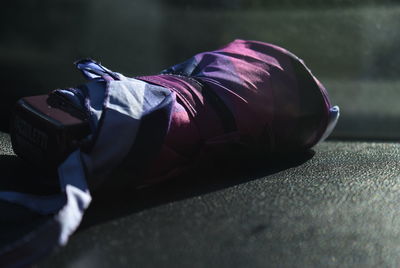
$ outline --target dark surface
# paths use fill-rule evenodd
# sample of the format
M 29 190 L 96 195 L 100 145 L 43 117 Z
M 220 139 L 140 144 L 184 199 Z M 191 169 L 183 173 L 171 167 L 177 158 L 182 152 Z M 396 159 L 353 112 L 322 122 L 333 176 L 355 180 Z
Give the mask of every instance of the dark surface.
M 400 145 L 393 143 L 331 142 L 323 142 L 315 148 L 315 155 L 309 154 L 298 156 L 286 161 L 281 159 L 273 163 L 274 169 L 269 168 L 271 162 L 261 162 L 233 169 L 216 170 L 212 173 L 203 172 L 196 176 L 188 176 L 165 184 L 139 190 L 127 189 L 122 190 L 110 189 L 105 197 L 106 189 L 94 196 L 94 202 L 87 212 L 81 228 L 71 239 L 67 246 L 59 249 L 52 255 L 40 263 L 37 267 L 230 267 L 303 266 L 398 266 L 400 262 L 400 213 L 399 206 L 400 175 Z M 7 136 L 3 135 L 1 139 L 1 154 L 10 154 Z
M 196 172 L 171 182 L 144 189 L 118 188 L 110 184 L 96 194 L 79 231 L 73 235 L 69 244 L 41 262 L 37 267 L 252 267 L 281 266 L 400 266 L 399 189 L 399 146 L 395 143 L 370 143 L 329 141 L 316 147 L 314 156 L 307 154 L 285 159 L 267 160 L 251 164 L 234 165 L 210 172 Z M 397 141 L 400 137 L 400 116 L 399 93 L 400 55 L 398 51 L 400 40 L 400 5 L 394 1 L 362 0 L 328 1 L 307 0 L 263 1 L 254 0 L 214 1 L 147 0 L 29 1 L 6 1 L 0 11 L 0 67 L 2 91 L 0 102 L 0 130 L 7 130 L 12 107 L 17 99 L 23 96 L 42 94 L 59 87 L 73 86 L 84 82 L 71 63 L 80 58 L 90 57 L 100 61 L 107 67 L 130 76 L 152 74 L 190 57 L 196 53 L 217 48 L 237 38 L 259 40 L 283 46 L 299 56 L 327 88 L 334 104 L 340 105 L 342 115 L 333 137 L 346 140 Z M 36 183 L 37 173 L 13 156 L 7 135 L 0 132 L 0 149 L 1 187 L 12 188 L 23 180 L 27 191 L 41 190 Z M 0 204 L 0 210 L 8 217 L 0 217 L 0 246 L 19 237 L 42 222 L 42 218 L 19 207 Z M 117 175 L 112 178 L 116 182 L 121 178 Z

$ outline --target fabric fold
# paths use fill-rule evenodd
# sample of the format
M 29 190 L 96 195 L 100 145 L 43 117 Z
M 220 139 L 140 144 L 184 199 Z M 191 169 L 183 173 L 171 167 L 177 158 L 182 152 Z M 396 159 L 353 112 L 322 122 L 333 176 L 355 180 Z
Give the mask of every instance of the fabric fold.
M 91 197 L 88 184 L 92 187 L 99 185 L 104 177 L 116 167 L 128 155 L 135 140 L 138 131 L 141 125 L 141 120 L 150 114 L 162 111 L 163 120 L 169 122 L 174 96 L 170 91 L 162 87 L 149 84 L 139 80 L 125 77 L 120 74 L 114 73 L 94 61 L 84 60 L 76 63 L 77 66 L 90 81 L 80 93 L 85 96 L 85 103 L 87 111 L 93 114 L 91 118 L 94 128 L 90 137 L 94 145 L 87 151 L 77 150 L 70 154 L 64 162 L 58 167 L 58 176 L 61 193 L 49 196 L 40 196 L 16 192 L 0 192 L 0 199 L 24 206 L 38 213 L 45 215 L 54 214 L 56 220 L 60 226 L 59 245 L 65 245 L 70 235 L 78 228 L 84 213 L 91 201 Z M 164 123 L 164 130 L 159 131 L 166 133 L 169 125 Z M 75 91 L 60 91 L 60 93 L 70 94 Z M 158 142 L 161 146 L 164 137 L 160 136 Z M 147 143 L 153 143 L 158 141 L 151 140 Z

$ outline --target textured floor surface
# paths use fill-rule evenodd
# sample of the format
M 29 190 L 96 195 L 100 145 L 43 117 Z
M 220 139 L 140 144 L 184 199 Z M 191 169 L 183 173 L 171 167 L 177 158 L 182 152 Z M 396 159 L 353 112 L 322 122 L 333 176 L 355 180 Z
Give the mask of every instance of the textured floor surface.
M 297 156 L 289 160 L 268 161 L 245 165 L 242 167 L 205 172 L 153 187 L 139 190 L 125 189 L 108 189 L 95 195 L 81 228 L 71 239 L 67 246 L 56 250 L 53 254 L 42 261 L 36 267 L 229 267 L 304 266 L 398 266 L 400 262 L 400 175 L 400 144 L 389 143 L 324 142 L 316 147 L 314 155 Z M 10 154 L 8 135 L 1 135 L 1 155 Z M 5 158 L 0 158 L 3 168 Z

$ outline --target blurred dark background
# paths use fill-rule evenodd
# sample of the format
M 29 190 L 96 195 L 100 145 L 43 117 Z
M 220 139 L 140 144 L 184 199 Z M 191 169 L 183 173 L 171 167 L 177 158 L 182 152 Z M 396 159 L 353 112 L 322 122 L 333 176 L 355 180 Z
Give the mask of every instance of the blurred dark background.
M 182 61 L 198 52 L 215 49 L 237 38 L 258 40 L 277 44 L 288 49 L 302 58 L 327 88 L 335 104 L 341 107 L 342 117 L 333 137 L 339 139 L 360 139 L 395 140 L 400 137 L 399 110 L 400 84 L 399 76 L 400 56 L 398 50 L 400 42 L 400 6 L 395 1 L 383 0 L 337 0 L 333 1 L 313 0 L 269 0 L 222 0 L 218 1 L 172 0 L 138 0 L 134 1 L 120 0 L 109 1 L 101 0 L 16 0 L 3 2 L 0 12 L 0 71 L 1 87 L 0 110 L 0 130 L 6 131 L 11 110 L 16 100 L 25 95 L 43 94 L 52 89 L 76 85 L 84 82 L 72 63 L 79 58 L 89 57 L 97 60 L 113 70 L 129 75 L 154 74 L 171 65 Z

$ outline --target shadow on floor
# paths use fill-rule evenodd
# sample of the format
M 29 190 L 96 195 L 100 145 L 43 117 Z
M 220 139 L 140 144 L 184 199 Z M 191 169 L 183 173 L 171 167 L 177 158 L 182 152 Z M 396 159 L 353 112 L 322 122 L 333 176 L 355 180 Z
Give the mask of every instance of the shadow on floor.
M 81 225 L 80 229 L 85 229 L 91 226 L 122 217 L 147 209 L 171 202 L 202 195 L 265 177 L 272 174 L 294 167 L 301 165 L 313 157 L 315 153 L 312 149 L 306 152 L 283 156 L 284 155 L 260 159 L 226 163 L 218 163 L 218 169 L 214 166 L 204 169 L 191 170 L 187 173 L 166 182 L 139 189 L 131 187 L 122 186 L 120 187 L 115 183 L 111 179 L 101 187 L 98 191 L 93 193 L 93 201 L 87 212 Z
M 170 202 L 202 195 L 261 178 L 301 164 L 313 157 L 314 151 L 309 151 L 304 153 L 253 160 L 242 160 L 238 162 L 221 162 L 202 170 L 193 170 L 169 181 L 148 187 L 138 189 L 117 183 L 110 176 L 107 183 L 97 191 L 93 193 L 93 201 L 86 214 L 78 232 L 92 226 L 116 219 Z M 58 191 L 54 186 L 41 183 L 44 175 L 14 155 L 0 155 L 0 168 L 2 175 L 0 182 L 0 191 L 17 191 L 44 195 L 54 193 Z M 0 212 L 7 217 L 0 218 L 0 249 L 3 249 L 17 240 L 38 229 L 51 220 L 52 216 L 41 216 L 23 207 L 6 202 L 0 201 Z

